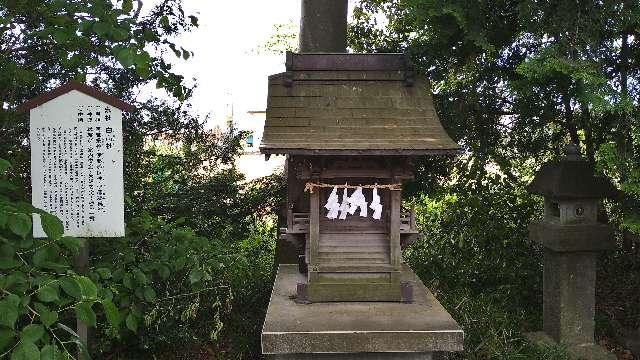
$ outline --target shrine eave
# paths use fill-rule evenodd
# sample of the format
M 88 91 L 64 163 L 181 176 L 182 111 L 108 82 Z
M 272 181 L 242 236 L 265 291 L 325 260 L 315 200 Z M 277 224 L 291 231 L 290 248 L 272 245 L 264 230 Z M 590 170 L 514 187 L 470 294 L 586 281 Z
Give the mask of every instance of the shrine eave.
M 98 89 L 76 81 L 71 81 L 63 85 L 50 91 L 44 93 L 24 103 L 16 108 L 16 112 L 20 113 L 28 111 L 52 100 L 71 91 L 75 90 L 126 112 L 133 112 L 135 107 L 113 96 L 109 95 Z
M 340 155 L 351 156 L 360 155 L 383 156 L 412 156 L 435 155 L 456 155 L 461 152 L 461 148 L 443 149 L 317 149 L 285 148 L 275 148 L 261 147 L 260 152 L 266 155 L 280 155 L 284 154 L 289 155 L 327 155 L 331 156 Z

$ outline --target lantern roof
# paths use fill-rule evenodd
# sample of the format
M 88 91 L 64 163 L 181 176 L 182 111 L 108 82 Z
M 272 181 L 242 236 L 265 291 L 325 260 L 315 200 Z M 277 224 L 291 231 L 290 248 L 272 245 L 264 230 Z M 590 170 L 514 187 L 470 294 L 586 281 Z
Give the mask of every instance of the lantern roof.
M 270 76 L 265 127 L 260 149 L 264 154 L 361 155 L 415 155 L 456 153 L 461 148 L 448 135 L 441 124 L 434 108 L 430 87 L 426 78 L 416 76 L 412 66 L 404 54 L 303 54 L 287 53 L 287 72 Z
M 578 148 L 574 145 L 568 145 L 565 150 L 565 157 L 559 161 L 555 161 L 544 163 L 526 189 L 531 193 L 550 197 L 561 198 L 570 198 L 574 199 L 579 198 L 614 198 L 618 195 L 618 191 L 608 178 L 595 175 L 593 166 L 588 162 L 579 156 Z
M 131 105 L 113 96 L 109 95 L 102 91 L 93 87 L 84 84 L 77 81 L 72 80 L 61 86 L 47 92 L 43 93 L 15 108 L 17 112 L 26 112 L 52 100 L 71 91 L 75 90 L 92 97 L 107 104 L 126 112 L 132 112 L 136 109 Z

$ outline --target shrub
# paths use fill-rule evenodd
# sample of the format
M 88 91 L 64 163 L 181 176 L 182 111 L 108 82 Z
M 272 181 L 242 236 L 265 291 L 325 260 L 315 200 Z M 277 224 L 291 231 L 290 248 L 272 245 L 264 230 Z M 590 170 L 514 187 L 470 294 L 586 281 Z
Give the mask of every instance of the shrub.
M 76 274 L 73 270 L 74 257 L 78 254 L 82 244 L 80 239 L 63 236 L 63 226 L 60 220 L 24 201 L 24 193 L 9 177 L 10 163 L 0 158 L 0 358 L 11 354 L 11 360 L 34 359 L 58 359 L 69 358 L 78 345 L 86 351 L 77 334 L 71 329 L 75 327 L 74 317 L 90 326 L 96 326 L 96 308 L 101 308 L 114 326 L 118 321 L 118 315 L 111 300 L 100 296 L 96 284 L 87 277 Z M 34 214 L 39 216 L 47 238 L 34 239 L 32 235 L 32 218 Z

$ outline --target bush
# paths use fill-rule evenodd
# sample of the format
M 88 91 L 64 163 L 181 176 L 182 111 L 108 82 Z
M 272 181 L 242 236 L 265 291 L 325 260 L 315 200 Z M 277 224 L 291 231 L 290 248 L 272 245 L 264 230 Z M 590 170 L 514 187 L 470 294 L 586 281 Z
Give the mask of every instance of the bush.
M 76 350 L 76 344 L 86 352 L 86 348 L 74 331 L 75 325 L 74 317 L 90 326 L 96 326 L 96 308 L 100 308 L 113 325 L 117 324 L 118 313 L 110 299 L 101 296 L 95 283 L 87 277 L 76 274 L 73 270 L 74 257 L 79 253 L 82 243 L 78 238 L 63 237 L 63 225 L 58 218 L 32 206 L 24 200 L 24 193 L 9 177 L 10 163 L 0 158 L 0 358 L 10 355 L 12 360 L 33 359 L 68 359 Z M 39 216 L 47 238 L 37 239 L 32 238 L 32 215 Z
M 561 349 L 538 349 L 531 346 L 522 338 L 521 329 L 532 331 L 541 329 L 542 289 L 542 261 L 540 249 L 529 241 L 527 227 L 529 223 L 541 210 L 540 200 L 531 196 L 521 187 L 512 184 L 497 176 L 487 176 L 484 180 L 449 186 L 445 192 L 431 196 L 417 195 L 408 203 L 416 208 L 416 221 L 423 238 L 404 252 L 405 260 L 437 297 L 465 331 L 465 359 L 564 359 Z

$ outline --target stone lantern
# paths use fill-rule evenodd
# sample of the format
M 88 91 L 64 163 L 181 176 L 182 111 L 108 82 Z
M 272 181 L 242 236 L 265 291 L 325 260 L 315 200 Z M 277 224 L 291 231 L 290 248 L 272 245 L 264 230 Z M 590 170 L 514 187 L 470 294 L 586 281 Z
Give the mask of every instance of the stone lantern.
M 599 203 L 602 198 L 613 198 L 617 191 L 608 179 L 594 175 L 594 170 L 590 163 L 581 158 L 575 145 L 569 145 L 566 149 L 565 157 L 559 161 L 544 164 L 528 187 L 529 192 L 544 196 L 544 218 L 540 221 L 529 224 L 530 238 L 543 246 L 544 252 L 543 297 L 543 332 L 529 334 L 530 339 L 540 342 L 553 342 L 565 344 L 573 354 L 588 359 L 615 359 L 615 356 L 594 344 L 594 333 L 596 262 L 598 253 L 615 247 L 615 242 L 611 226 L 598 222 Z

